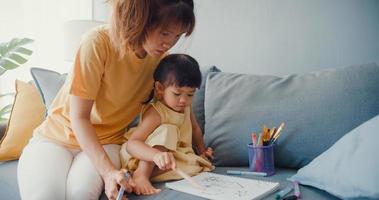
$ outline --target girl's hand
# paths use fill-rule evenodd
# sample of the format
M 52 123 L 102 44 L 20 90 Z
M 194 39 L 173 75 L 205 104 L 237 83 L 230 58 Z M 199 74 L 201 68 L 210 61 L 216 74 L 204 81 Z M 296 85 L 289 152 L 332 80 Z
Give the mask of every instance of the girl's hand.
M 208 147 L 206 151 L 203 152 L 200 156 L 206 159 L 207 160 L 212 160 L 214 159 L 213 152 L 214 152 L 212 148 L 210 147 Z
M 104 179 L 105 189 L 105 193 L 109 200 L 114 200 L 117 198 L 119 185 L 124 187 L 126 192 L 130 193 L 131 192 L 132 192 L 134 185 L 135 187 L 134 182 L 131 176 L 130 175 L 128 180 L 125 179 L 125 174 L 126 170 L 124 169 L 120 170 L 113 170 L 105 174 L 103 178 Z
M 175 159 L 172 153 L 170 152 L 158 152 L 160 153 L 156 153 L 153 158 L 153 162 L 157 165 L 160 170 L 164 170 L 175 169 L 176 165 Z

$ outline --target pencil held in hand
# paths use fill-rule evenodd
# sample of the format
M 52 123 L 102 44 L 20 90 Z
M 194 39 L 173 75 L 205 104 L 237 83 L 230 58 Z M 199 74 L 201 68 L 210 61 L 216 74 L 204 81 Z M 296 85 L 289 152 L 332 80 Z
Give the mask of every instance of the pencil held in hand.
M 190 182 L 190 184 L 194 186 L 194 187 L 199 189 L 201 190 L 205 190 L 205 188 L 198 183 L 192 178 L 187 174 L 180 169 L 178 168 L 173 168 L 173 172 L 174 171 L 178 174 L 185 179 Z
M 125 188 L 122 186 L 121 186 L 117 196 L 117 199 L 115 200 L 121 200 L 125 191 Z M 126 180 L 128 180 L 130 176 L 128 172 L 124 172 L 126 173 L 124 175 Z

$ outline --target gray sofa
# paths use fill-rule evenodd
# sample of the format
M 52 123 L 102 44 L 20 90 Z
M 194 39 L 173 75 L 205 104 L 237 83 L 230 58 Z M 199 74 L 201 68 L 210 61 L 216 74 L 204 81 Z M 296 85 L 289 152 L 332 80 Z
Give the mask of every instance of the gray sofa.
M 203 83 L 196 95 L 193 107 L 204 133 L 204 138 L 207 146 L 211 146 L 215 151 L 215 173 L 225 174 L 228 169 L 247 170 L 248 163 L 247 146 L 250 141 L 250 132 L 255 131 L 262 131 L 263 124 L 269 127 L 277 126 L 284 120 L 286 126 L 275 146 L 275 158 L 276 172 L 273 176 L 267 177 L 244 176 L 242 177 L 280 182 L 280 189 L 292 184 L 286 179 L 296 174 L 297 170 L 307 165 L 315 158 L 326 150 L 347 133 L 366 121 L 379 114 L 379 68 L 378 63 L 371 63 L 357 66 L 341 67 L 300 75 L 292 75 L 284 77 L 280 77 L 265 75 L 258 75 L 223 73 L 215 67 L 206 68 L 202 69 L 203 77 Z M 19 199 L 16 175 L 17 161 L 8 161 L 0 164 L 0 199 L 13 200 Z M 198 197 L 164 188 L 164 183 L 155 183 L 156 186 L 163 189 L 160 194 L 151 196 L 137 196 L 130 194 L 128 199 L 203 199 Z M 56 91 L 49 93 L 49 87 L 60 88 L 52 85 L 62 83 L 55 83 L 43 84 L 41 80 L 46 78 L 51 72 L 44 70 L 36 70 L 33 76 L 46 102 L 54 96 Z M 300 185 L 302 199 L 340 199 L 327 192 L 310 186 Z M 0 133 L 4 133 L 4 124 L 1 124 Z M 274 199 L 273 193 L 264 199 Z M 104 193 L 100 199 L 106 199 Z

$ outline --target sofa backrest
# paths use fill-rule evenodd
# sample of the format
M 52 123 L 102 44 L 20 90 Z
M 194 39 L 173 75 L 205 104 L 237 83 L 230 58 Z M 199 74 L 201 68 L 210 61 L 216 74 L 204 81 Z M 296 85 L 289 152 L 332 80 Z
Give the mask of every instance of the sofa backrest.
M 36 85 L 39 91 L 47 110 L 49 110 L 50 106 L 58 92 L 64 83 L 65 79 L 67 78 L 67 74 L 61 74 L 57 72 L 50 70 L 42 68 L 34 67 L 30 71 Z M 210 72 L 221 72 L 218 68 L 214 66 L 208 66 L 206 67 L 201 67 L 202 79 L 202 83 L 199 89 L 196 91 L 193 102 L 193 110 L 200 126 L 204 134 L 204 125 L 205 121 L 204 112 L 204 104 L 205 86 L 206 78 Z M 138 125 L 139 119 L 138 115 L 128 127 L 130 128 Z
M 250 132 L 262 132 L 263 124 L 269 127 L 278 126 L 281 122 L 285 122 L 285 127 L 275 146 L 275 162 L 277 166 L 293 168 L 299 168 L 305 165 L 336 142 L 340 138 L 354 128 L 373 117 L 379 114 L 379 69 L 378 63 L 338 68 L 300 75 L 292 75 L 285 77 L 224 73 L 210 73 L 206 82 L 205 99 L 205 144 L 214 148 L 215 152 L 215 165 L 220 166 L 248 166 L 247 144 L 251 142 Z
M 220 72 L 221 70 L 214 66 L 209 66 L 211 67 L 201 67 L 202 81 L 200 88 L 197 90 L 194 96 L 192 107 L 193 107 L 193 111 L 195 115 L 199 125 L 201 129 L 203 134 L 204 134 L 205 119 L 204 106 L 205 90 L 206 82 L 208 74 L 212 72 L 217 73 L 215 72 Z

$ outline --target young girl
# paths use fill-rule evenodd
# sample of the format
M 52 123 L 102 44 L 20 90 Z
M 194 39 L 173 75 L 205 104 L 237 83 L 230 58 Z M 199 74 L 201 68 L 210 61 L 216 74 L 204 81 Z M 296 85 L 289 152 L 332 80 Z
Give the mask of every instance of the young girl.
M 124 167 L 133 173 L 133 178 L 136 184 L 134 191 L 137 194 L 149 195 L 160 191 L 152 186 L 149 180 L 156 181 L 163 181 L 182 178 L 171 169 L 179 168 L 190 175 L 194 175 L 200 172 L 213 170 L 214 168 L 208 160 L 213 158 L 213 153 L 211 148 L 205 149 L 202 135 L 200 129 L 194 129 L 191 122 L 195 121 L 194 115 L 191 111 L 192 99 L 195 92 L 201 83 L 201 74 L 198 64 L 195 59 L 187 55 L 181 54 L 171 54 L 161 60 L 154 73 L 154 89 L 149 98 L 153 101 L 148 100 L 142 110 L 140 121 L 139 125 L 134 129 L 132 129 L 125 135 L 128 140 L 122 147 L 121 152 L 121 158 Z M 192 148 L 193 141 L 201 156 L 197 156 Z
M 128 184 L 124 177 L 124 172 L 121 168 L 119 154 L 121 145 L 124 141 L 123 135 L 127 126 L 141 110 L 143 101 L 148 97 L 153 85 L 153 73 L 160 60 L 182 35 L 188 36 L 192 33 L 195 23 L 193 0 L 109 0 L 113 7 L 112 20 L 109 26 L 102 26 L 94 29 L 87 33 L 81 43 L 72 70 L 69 74 L 62 88 L 56 96 L 46 119 L 34 132 L 34 136 L 22 152 L 18 167 L 18 180 L 21 198 L 30 200 L 53 199 L 58 200 L 71 199 L 98 199 L 104 189 L 108 199 L 116 199 L 118 188 L 122 185 L 130 192 L 133 185 L 132 180 Z M 193 126 L 198 127 L 195 120 Z

